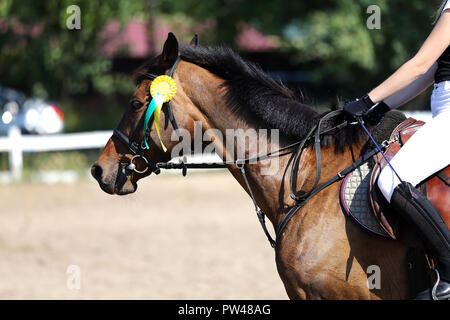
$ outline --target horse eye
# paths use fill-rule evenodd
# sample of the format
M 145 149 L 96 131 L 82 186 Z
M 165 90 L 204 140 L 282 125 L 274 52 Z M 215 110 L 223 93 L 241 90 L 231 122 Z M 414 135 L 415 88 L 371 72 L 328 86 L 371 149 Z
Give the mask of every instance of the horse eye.
M 141 108 L 143 104 L 142 102 L 141 104 L 141 102 L 137 100 L 132 100 L 130 104 L 132 108 L 137 109 Z

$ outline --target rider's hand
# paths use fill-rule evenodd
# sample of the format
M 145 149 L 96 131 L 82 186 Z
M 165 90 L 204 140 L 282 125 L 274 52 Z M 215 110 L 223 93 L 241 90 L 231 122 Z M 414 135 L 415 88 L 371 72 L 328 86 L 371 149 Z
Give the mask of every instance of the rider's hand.
M 361 116 L 366 113 L 369 109 L 375 105 L 375 104 L 370 98 L 367 94 L 365 96 L 361 98 L 354 101 L 349 102 L 345 103 L 344 107 L 343 108 L 344 112 L 353 117 L 360 116 Z
M 362 116 L 366 121 L 372 124 L 377 124 L 381 120 L 385 113 L 389 111 L 390 107 L 386 103 L 382 101 L 376 104 L 372 101 L 368 95 L 366 95 L 360 99 L 354 101 L 348 102 L 345 104 L 343 109 L 345 113 L 352 117 Z
M 363 114 L 363 118 L 369 123 L 372 124 L 376 124 L 380 122 L 386 112 L 390 111 L 391 109 L 385 102 L 381 101 L 381 102 L 377 104 L 371 108 Z

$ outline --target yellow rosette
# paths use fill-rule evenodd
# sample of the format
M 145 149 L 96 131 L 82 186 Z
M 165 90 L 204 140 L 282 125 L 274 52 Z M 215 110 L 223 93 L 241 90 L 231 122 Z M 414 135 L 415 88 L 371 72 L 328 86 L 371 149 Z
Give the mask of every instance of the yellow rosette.
M 150 120 L 152 114 L 154 114 L 155 125 L 160 142 L 162 147 L 165 153 L 167 149 L 163 143 L 160 134 L 160 125 L 159 127 L 161 109 L 164 103 L 168 102 L 175 96 L 177 88 L 175 80 L 169 76 L 165 75 L 161 75 L 154 79 L 151 85 L 150 89 L 150 93 L 153 99 L 152 99 L 146 112 L 144 123 L 144 134 Z M 144 135 L 144 140 L 147 150 L 149 147 Z

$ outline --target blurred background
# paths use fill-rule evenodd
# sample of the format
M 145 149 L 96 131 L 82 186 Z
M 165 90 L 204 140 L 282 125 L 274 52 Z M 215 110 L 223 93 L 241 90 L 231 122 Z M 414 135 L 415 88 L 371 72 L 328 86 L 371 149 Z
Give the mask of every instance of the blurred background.
M 173 31 L 181 41 L 188 42 L 196 32 L 200 35 L 200 45 L 224 45 L 233 47 L 247 59 L 257 63 L 272 76 L 302 93 L 313 106 L 326 107 L 336 97 L 346 100 L 361 96 L 383 80 L 416 52 L 432 28 L 433 17 L 440 1 L 403 0 L 395 1 L 380 0 L 266 1 L 216 0 L 203 1 L 193 0 L 130 0 L 92 1 L 54 0 L 40 1 L 24 0 L 18 1 L 0 0 L 0 87 L 16 90 L 25 97 L 44 100 L 42 104 L 52 106 L 60 112 L 47 112 L 49 119 L 41 120 L 51 128 L 42 129 L 41 133 L 111 130 L 118 122 L 134 87 L 130 77 L 133 71 L 149 57 L 159 53 L 169 31 Z M 88 167 L 95 155 L 90 152 L 79 153 L 65 152 L 68 157 L 78 161 L 70 161 L 59 153 L 24 157 L 24 168 L 44 168 L 48 166 L 60 166 L 73 169 L 81 163 Z M 0 90 L 2 114 L 0 133 L 5 134 L 3 127 L 11 122 L 16 106 L 7 103 L 15 99 L 21 110 L 24 97 L 10 98 Z M 365 24 L 369 16 L 366 9 L 371 5 L 377 5 L 381 10 L 381 28 L 369 30 Z M 67 29 L 68 7 L 75 4 L 80 8 L 81 29 Z M 408 104 L 404 109 L 428 109 L 428 92 Z M 0 169 L 7 169 L 7 158 L 3 153 L 0 162 Z M 29 116 L 32 126 L 38 120 L 34 109 Z M 58 124 L 58 114 L 64 125 Z M 26 131 L 26 124 L 21 124 L 22 130 Z
M 155 212 L 169 209 L 155 204 L 159 198 L 143 197 L 151 191 L 151 182 L 144 182 L 139 195 L 118 199 L 104 195 L 88 176 L 88 170 L 120 118 L 134 87 L 130 74 L 149 57 L 160 53 L 168 32 L 172 30 L 181 42 L 188 42 L 196 32 L 202 45 L 223 45 L 233 47 L 245 58 L 258 64 L 274 78 L 282 81 L 305 97 L 310 104 L 324 111 L 336 97 L 346 100 L 361 96 L 382 81 L 417 51 L 432 28 L 433 18 L 441 0 L 397 0 L 248 1 L 240 0 L 112 0 L 108 1 L 76 0 L 0 0 L 0 183 L 2 221 L 0 228 L 0 255 L 8 255 L 0 260 L 0 272 L 3 279 L 15 279 L 0 286 L 0 297 L 128 297 L 123 289 L 137 282 L 131 275 L 124 283 L 110 285 L 119 291 L 94 288 L 85 295 L 66 295 L 64 282 L 60 291 L 51 286 L 59 281 L 48 275 L 66 263 L 63 242 L 55 243 L 55 238 L 66 237 L 68 247 L 74 246 L 80 250 L 75 256 L 84 261 L 100 252 L 102 248 L 92 245 L 88 250 L 78 242 L 74 244 L 77 232 L 87 232 L 91 245 L 101 237 L 112 254 L 116 245 L 129 234 L 119 228 L 128 221 L 121 213 L 137 200 L 142 201 L 138 211 L 153 206 Z M 214 193 L 196 201 L 179 202 L 198 219 L 207 214 L 211 224 L 192 225 L 186 217 L 189 228 L 204 230 L 206 238 L 214 227 L 220 228 L 223 215 L 249 218 L 238 227 L 249 226 L 250 231 L 234 232 L 232 223 L 225 238 L 236 237 L 236 244 L 253 231 L 256 236 L 241 257 L 255 255 L 261 260 L 236 267 L 236 275 L 224 278 L 223 291 L 215 292 L 211 297 L 228 298 L 287 298 L 276 273 L 272 254 L 251 215 L 251 204 L 241 189 L 223 173 L 214 173 L 214 182 L 228 186 L 229 196 L 241 200 L 231 214 L 214 201 Z M 190 297 L 189 292 L 197 292 L 191 297 L 204 298 L 220 285 L 212 282 L 223 278 L 213 276 L 196 279 L 194 288 L 190 282 L 166 294 L 156 291 L 148 294 L 149 283 L 142 285 L 142 295 L 130 290 L 131 297 L 169 298 Z M 234 256 L 232 251 L 222 259 L 223 265 L 215 265 L 214 252 L 230 249 L 226 240 L 211 236 L 207 243 L 218 241 L 216 249 L 202 251 L 207 262 L 203 269 L 211 271 L 210 264 L 222 275 L 229 271 L 225 266 Z M 44 278 L 53 279 L 45 290 L 28 287 L 23 280 L 35 272 L 41 270 Z M 366 23 L 371 14 L 366 9 L 375 4 L 381 9 L 381 29 L 369 29 Z M 425 110 L 429 108 L 429 90 L 405 106 L 402 110 Z M 254 264 L 268 266 L 247 283 L 235 279 Z M 152 221 L 166 228 L 171 226 L 166 216 L 140 216 L 142 225 L 151 226 Z M 67 23 L 74 11 L 67 10 L 72 4 L 80 8 L 80 29 L 69 29 Z M 182 191 L 190 182 L 171 175 L 171 184 L 164 184 L 166 193 L 172 192 L 174 185 Z M 276 291 L 273 296 L 257 295 L 266 291 L 258 287 L 257 275 L 269 279 L 265 286 Z M 166 249 L 148 254 L 152 261 L 178 245 L 163 237 Z M 133 242 L 145 251 L 149 243 L 157 241 L 142 230 L 142 238 Z M 180 264 L 158 284 L 163 288 L 178 270 L 187 270 Z M 119 229 L 105 231 L 101 222 L 104 217 Z M 84 229 L 73 215 L 81 212 L 88 226 Z M 146 260 L 139 257 L 143 274 L 150 272 Z M 203 173 L 193 176 L 201 193 Z M 129 265 L 113 272 L 138 272 Z M 192 239 L 192 248 L 201 246 L 203 239 Z M 166 213 L 176 223 L 176 209 Z M 240 289 L 233 291 L 225 280 L 230 281 Z M 17 275 L 17 265 L 28 266 Z M 50 260 L 60 264 L 46 269 Z M 106 218 L 112 209 L 115 218 Z M 110 243 L 101 236 L 115 238 Z M 165 270 L 167 264 L 162 263 L 159 270 Z M 98 203 L 104 204 L 108 209 L 102 210 Z M 190 265 L 192 271 L 202 267 Z M 36 140 L 36 135 L 48 140 Z M 168 264 L 174 261 L 164 256 Z

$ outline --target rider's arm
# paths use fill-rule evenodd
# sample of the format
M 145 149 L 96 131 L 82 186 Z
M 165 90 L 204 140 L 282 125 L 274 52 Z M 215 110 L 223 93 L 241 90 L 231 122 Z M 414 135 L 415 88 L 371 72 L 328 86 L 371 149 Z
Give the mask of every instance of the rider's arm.
M 405 88 L 413 82 L 427 73 L 435 62 L 450 45 L 450 9 L 446 9 L 442 14 L 433 30 L 422 46 L 417 54 L 410 60 L 404 64 L 384 82 L 369 93 L 370 98 L 374 103 L 379 102 L 391 96 L 397 92 Z
M 434 83 L 434 79 L 436 71 L 438 66 L 436 62 L 435 62 L 424 75 L 421 76 L 409 85 L 403 89 L 395 93 L 389 97 L 383 100 L 390 108 L 396 108 L 406 103 L 411 100 L 417 96 L 430 86 L 430 85 Z

